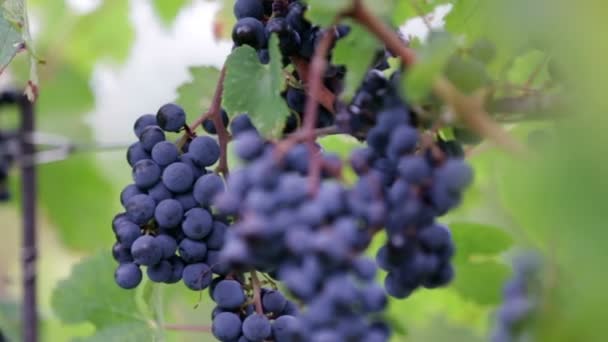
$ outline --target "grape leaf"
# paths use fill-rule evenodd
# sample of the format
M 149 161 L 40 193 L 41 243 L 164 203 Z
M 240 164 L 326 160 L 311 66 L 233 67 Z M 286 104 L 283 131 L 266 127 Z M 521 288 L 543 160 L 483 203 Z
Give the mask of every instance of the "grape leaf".
M 451 286 L 463 296 L 483 305 L 491 305 L 500 302 L 500 290 L 510 273 L 509 267 L 504 263 L 497 261 L 499 255 L 507 250 L 512 244 L 512 239 L 504 230 L 491 226 L 472 223 L 455 223 L 450 225 L 457 251 L 454 261 L 456 276 Z
M 81 155 L 70 158 L 59 164 L 48 164 L 40 168 L 40 199 L 44 203 L 47 215 L 57 228 L 62 241 L 70 248 L 84 250 L 93 250 L 99 247 L 111 245 L 113 237 L 110 233 L 110 223 L 114 214 L 119 213 L 118 191 L 113 188 L 111 183 L 99 169 L 96 161 L 90 156 Z M 65 179 L 79 186 L 65 186 Z M 100 234 L 96 232 L 108 232 L 108 234 Z M 128 167 L 125 161 L 125 173 Z M 83 218 L 87 219 L 83 223 Z
M 508 71 L 507 78 L 510 83 L 516 85 L 526 85 L 529 80 L 533 80 L 529 86 L 533 88 L 539 88 L 549 80 L 551 79 L 548 70 L 547 55 L 541 51 L 533 50 L 516 58 L 510 70 Z
M 334 63 L 346 66 L 348 71 L 346 75 L 346 87 L 343 94 L 347 102 L 350 100 L 363 80 L 378 50 L 381 46 L 378 40 L 370 33 L 360 25 L 353 23 L 349 23 L 351 30 L 347 36 L 337 42 L 335 49 L 333 53 Z M 358 56 L 355 58 L 352 56 Z
M 429 36 L 429 40 L 427 44 L 422 45 L 418 52 L 418 62 L 412 66 L 410 71 L 404 75 L 403 80 L 405 95 L 409 101 L 416 102 L 421 102 L 430 93 L 432 86 L 438 75 L 442 72 L 444 67 L 450 56 L 454 51 L 456 46 L 449 34 L 442 32 L 434 32 Z
M 20 331 L 21 327 L 20 320 L 20 309 L 17 303 L 3 299 L 0 299 L 0 341 L 5 341 L 2 339 L 3 337 L 8 341 L 15 341 L 20 340 Z
M 306 17 L 312 22 L 317 25 L 325 27 L 331 25 L 334 20 L 339 13 L 347 9 L 351 6 L 352 2 L 351 0 L 334 0 L 330 1 L 322 0 L 309 0 L 307 1 L 309 8 L 306 13 Z
M 397 1 L 394 9 L 391 13 L 391 18 L 393 25 L 400 26 L 410 19 L 412 19 L 423 15 L 427 15 L 433 11 L 437 6 L 448 3 L 454 1 L 440 0 L 410 0 L 406 1 Z
M 3 9 L 0 9 L 4 12 L 0 16 L 0 41 L 2 42 L 0 46 L 0 73 L 4 70 L 16 55 L 24 46 L 24 41 L 20 33 L 10 21 L 5 17 L 5 13 Z
M 186 4 L 190 2 L 190 0 L 154 0 L 153 3 L 157 13 L 161 19 L 165 24 L 171 24 L 176 17 L 180 11 Z
M 112 341 L 129 342 L 152 341 L 154 340 L 154 335 L 151 331 L 151 327 L 143 323 L 128 323 L 124 324 L 117 324 L 97 331 L 94 335 L 87 337 L 74 339 L 75 342 L 103 342 Z
M 38 83 L 37 64 L 42 61 L 37 57 L 31 37 L 25 2 L 24 0 L 2 0 L 0 3 L 0 39 L 2 42 L 0 46 L 0 75 L 19 51 L 27 51 L 29 56 L 29 80 L 26 87 L 25 92 L 29 99 L 33 101 L 37 98 L 38 92 Z
M 142 307 L 151 303 L 151 293 L 141 286 L 137 290 L 127 291 L 117 286 L 114 282 L 113 273 L 116 266 L 109 253 L 103 252 L 88 258 L 74 266 L 69 277 L 59 282 L 51 295 L 51 304 L 54 311 L 64 323 L 76 323 L 89 322 L 96 326 L 98 336 L 94 335 L 85 341 L 98 341 L 105 337 L 106 341 L 117 340 L 110 337 L 128 333 L 128 341 L 137 339 L 142 340 L 153 340 L 153 336 L 158 333 L 155 327 L 157 323 L 147 309 Z
M 189 119 L 192 119 L 199 116 L 210 107 L 219 77 L 219 70 L 214 67 L 201 66 L 199 67 L 193 67 L 189 68 L 192 80 L 189 82 L 182 85 L 177 89 L 178 97 L 175 102 L 183 107 L 187 114 Z
M 241 113 L 247 112 L 254 124 L 265 137 L 277 137 L 281 134 L 285 121 L 289 114 L 289 110 L 280 93 L 284 89 L 285 81 L 282 69 L 282 57 L 279 50 L 277 37 L 273 35 L 270 40 L 269 47 L 271 59 L 269 65 L 263 65 L 259 61 L 256 51 L 251 46 L 240 46 L 231 53 L 226 62 L 226 75 L 223 94 L 223 107 L 231 117 Z

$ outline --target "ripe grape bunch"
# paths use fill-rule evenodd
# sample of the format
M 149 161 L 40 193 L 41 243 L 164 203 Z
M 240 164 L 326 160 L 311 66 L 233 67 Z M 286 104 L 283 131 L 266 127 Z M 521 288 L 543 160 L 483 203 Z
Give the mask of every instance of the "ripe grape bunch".
M 127 160 L 132 167 L 134 183 L 125 187 L 119 198 L 126 211 L 114 217 L 113 226 L 117 241 L 113 248 L 113 256 L 120 264 L 115 275 L 118 285 L 127 289 L 136 287 L 142 280 L 141 266 L 145 266 L 148 277 L 155 282 L 173 283 L 183 280 L 190 289 L 199 290 L 207 287 L 211 280 L 211 267 L 218 264 L 217 260 L 227 226 L 226 222 L 209 211 L 210 202 L 214 195 L 223 189 L 223 181 L 218 175 L 205 169 L 218 161 L 220 151 L 217 142 L 209 137 L 197 137 L 190 139 L 182 146 L 166 140 L 165 132 L 177 132 L 184 127 L 186 115 L 180 106 L 168 104 L 161 107 L 156 115 L 148 114 L 142 116 L 135 122 L 134 131 L 139 140 L 130 146 L 127 153 Z
M 241 161 L 237 170 L 208 169 L 227 155 L 227 149 L 210 136 L 198 136 L 186 124 L 184 111 L 176 104 L 163 105 L 155 115 L 145 114 L 135 122 L 134 131 L 138 141 L 129 147 L 126 158 L 133 169 L 133 184 L 126 186 L 120 197 L 125 211 L 114 218 L 113 227 L 117 240 L 112 253 L 119 264 L 114 277 L 119 286 L 132 290 L 142 281 L 142 265 L 151 281 L 167 283 L 181 282 L 194 291 L 208 290 L 214 304 L 211 333 L 220 341 L 388 341 L 392 332 L 382 317 L 389 297 L 406 298 L 420 287 L 433 288 L 447 285 L 454 276 L 451 260 L 456 250 L 449 229 L 436 220 L 459 204 L 463 192 L 472 181 L 473 173 L 456 147 L 422 131 L 419 118 L 402 96 L 397 75 L 408 70 L 399 70 L 390 75 L 385 74 L 387 53 L 382 49 L 350 103 L 312 103 L 319 115 L 309 118 L 307 106 L 311 100 L 305 87 L 288 86 L 282 95 L 290 110 L 281 139 L 271 139 L 256 128 L 256 119 L 246 113 L 227 113 L 219 107 L 201 122 L 205 131 L 222 141 L 222 133 L 215 124 L 227 125 L 234 153 Z M 248 45 L 256 49 L 260 62 L 269 62 L 268 43 L 271 34 L 278 35 L 283 65 L 293 64 L 292 79 L 305 84 L 301 66 L 310 62 L 322 36 L 332 33 L 337 40 L 349 35 L 349 27 L 341 25 L 324 30 L 305 19 L 307 7 L 303 2 L 288 0 L 236 0 L 234 10 L 237 20 L 232 36 L 235 46 Z M 353 151 L 347 160 L 323 150 L 307 127 L 332 128 L 363 141 L 367 146 Z M 331 64 L 331 52 L 321 84 L 325 92 L 338 95 L 342 92 L 346 67 Z M 376 234 L 387 235 L 374 260 L 364 256 Z M 176 143 L 167 140 L 166 134 L 185 131 Z M 347 182 L 343 170 L 354 170 L 355 179 Z M 387 272 L 381 285 L 377 281 L 379 267 Z

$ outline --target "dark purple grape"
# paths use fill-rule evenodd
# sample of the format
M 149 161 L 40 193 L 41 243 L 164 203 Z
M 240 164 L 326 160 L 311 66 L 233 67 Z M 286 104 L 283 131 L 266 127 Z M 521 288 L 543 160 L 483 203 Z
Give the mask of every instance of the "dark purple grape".
M 127 160 L 130 166 L 134 166 L 138 161 L 151 158 L 150 154 L 144 149 L 142 144 L 139 142 L 137 142 L 129 146 L 127 153 Z
M 242 330 L 245 337 L 252 341 L 263 341 L 267 339 L 271 336 L 272 330 L 271 324 L 267 317 L 261 314 L 256 313 L 249 316 L 243 321 Z
M 167 199 L 160 202 L 156 207 L 154 216 L 157 223 L 161 228 L 173 228 L 179 226 L 182 220 L 184 213 L 183 207 L 181 205 L 177 200 L 171 199 Z
M 173 269 L 170 263 L 165 260 L 161 260 L 158 264 L 147 267 L 147 275 L 150 280 L 154 282 L 166 282 L 170 280 L 172 275 Z
M 162 174 L 162 179 L 163 183 L 170 191 L 178 193 L 186 192 L 191 188 L 194 181 L 194 177 L 193 172 L 190 166 L 184 163 L 178 162 L 179 163 L 174 163 L 168 166 L 165 169 Z
M 140 138 L 141 145 L 146 152 L 151 152 L 154 146 L 158 143 L 165 140 L 165 135 L 161 128 L 157 126 L 147 126 L 142 132 Z
M 155 115 L 151 114 L 145 114 L 141 116 L 135 121 L 133 129 L 135 134 L 137 138 L 141 138 L 140 137 L 144 129 L 149 126 L 156 126 L 157 124 Z
M 161 169 L 153 160 L 147 159 L 138 161 L 133 168 L 133 178 L 136 186 L 142 189 L 147 189 L 151 187 L 157 183 L 160 179 L 161 173 Z
M 207 210 L 200 208 L 194 208 L 186 212 L 182 225 L 182 229 L 185 235 L 190 238 L 195 240 L 199 240 L 204 238 L 208 236 L 211 232 L 213 228 L 213 219 L 211 215 Z
M 220 154 L 220 149 L 218 143 L 213 139 L 209 137 L 204 136 L 195 138 L 190 144 L 188 152 L 191 154 L 197 164 L 201 167 L 206 167 L 210 166 L 214 164 L 218 161 Z
M 212 273 L 208 265 L 201 263 L 196 263 L 194 264 L 190 264 L 184 267 L 182 277 L 183 281 L 186 286 L 192 290 L 197 291 L 202 290 L 206 288 L 210 285 L 212 278 Z
M 142 272 L 136 264 L 130 263 L 126 263 L 118 266 L 114 274 L 116 283 L 123 289 L 132 289 L 138 286 L 142 279 Z
M 229 312 L 222 312 L 213 317 L 212 328 L 212 333 L 218 340 L 223 341 L 236 341 L 241 334 L 241 329 L 242 323 L 240 319 L 236 314 Z
M 140 237 L 135 241 L 131 247 L 131 253 L 133 257 L 135 263 L 141 265 L 149 266 L 157 264 L 162 258 L 162 250 L 153 236 L 145 235 Z
M 204 260 L 207 252 L 207 248 L 206 243 L 186 238 L 180 242 L 178 249 L 179 254 L 182 259 L 187 263 L 193 263 L 200 262 Z
M 130 184 L 122 190 L 120 196 L 121 204 L 124 206 L 128 200 L 132 197 L 136 195 L 143 194 L 143 192 L 134 184 Z
M 249 17 L 255 18 L 261 21 L 264 17 L 264 7 L 261 0 L 237 0 L 234 5 L 233 11 L 236 18 L 239 19 Z
M 197 180 L 194 186 L 193 195 L 195 199 L 200 205 L 205 206 L 209 206 L 212 202 L 217 194 L 221 193 L 224 189 L 224 183 L 221 177 L 216 174 L 208 174 L 201 177 Z
M 185 126 L 186 122 L 186 115 L 183 109 L 179 106 L 173 103 L 169 103 L 162 106 L 158 111 L 156 116 L 156 120 L 159 127 L 168 132 L 178 132 Z
M 127 216 L 134 224 L 142 225 L 146 223 L 153 218 L 156 205 L 154 201 L 150 196 L 141 194 L 142 195 L 136 195 L 130 198 L 127 202 L 125 206 Z
M 266 46 L 267 42 L 264 26 L 259 20 L 251 17 L 244 17 L 246 18 L 239 19 L 233 29 L 232 36 L 233 41 L 237 46 L 248 45 L 257 50 Z
M 151 152 L 152 159 L 160 166 L 163 167 L 168 165 L 178 160 L 179 154 L 177 147 L 173 143 L 166 141 L 162 141 L 164 142 L 157 143 L 153 148 Z
M 246 301 L 245 294 L 242 285 L 238 282 L 234 280 L 221 280 L 214 289 L 212 294 L 213 299 L 220 308 L 228 310 L 235 310 L 241 307 Z

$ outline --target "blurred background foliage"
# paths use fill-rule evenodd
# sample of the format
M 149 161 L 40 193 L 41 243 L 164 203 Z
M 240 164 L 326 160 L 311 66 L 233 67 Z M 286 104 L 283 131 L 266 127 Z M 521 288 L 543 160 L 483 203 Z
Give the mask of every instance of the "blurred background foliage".
M 606 223 L 608 184 L 606 84 L 608 47 L 605 1 L 527 0 L 426 0 L 413 7 L 411 1 L 388 1 L 394 26 L 449 3 L 445 26 L 459 47 L 469 46 L 481 38 L 495 41 L 498 55 L 487 69 L 489 77 L 504 86 L 496 91 L 508 96 L 522 96 L 545 87 L 548 82 L 561 82 L 560 103 L 542 122 L 522 122 L 507 126 L 514 136 L 529 145 L 530 156 L 513 158 L 486 142 L 475 147 L 470 156 L 477 178 L 460 209 L 442 219 L 451 225 L 458 250 L 455 261 L 457 276 L 451 287 L 439 290 L 421 290 L 405 301 L 391 301 L 388 317 L 396 329 L 395 341 L 483 341 L 487 338 L 503 282 L 510 275 L 509 257 L 520 249 L 535 248 L 542 252 L 546 261 L 542 310 L 534 327 L 538 341 L 604 341 L 604 320 L 608 299 L 604 288 L 608 275 L 602 270 L 608 256 L 603 246 L 608 240 Z M 37 105 L 39 130 L 65 136 L 79 143 L 130 142 L 131 123 L 139 115 L 173 99 L 186 107 L 191 120 L 204 110 L 213 91 L 219 65 L 231 49 L 227 40 L 233 23 L 231 1 L 173 0 L 108 0 L 90 1 L 28 0 L 28 7 L 36 53 L 46 62 L 39 67 L 40 96 Z M 143 286 L 132 292 L 120 290 L 113 283 L 111 218 L 120 210 L 119 191 L 131 178 L 124 151 L 77 155 L 39 168 L 40 216 L 39 286 L 43 341 L 148 341 L 162 336 L 171 341 L 212 341 L 210 335 L 163 331 L 163 322 L 208 326 L 211 307 L 207 294 L 198 295 L 180 286 Z M 10 179 L 15 196 L 9 204 L 0 206 L 3 228 L 0 243 L 0 327 L 10 340 L 19 340 L 19 180 L 17 172 Z M 0 77 L 0 84 L 22 87 L 30 76 L 29 57 L 20 54 Z M 325 148 L 343 155 L 359 143 L 350 139 L 333 137 L 322 140 Z M 3 126 L 15 124 L 15 111 L 2 110 L 0 122 Z M 369 252 L 372 256 L 384 237 L 380 236 Z M 530 139 L 532 133 L 542 132 L 540 143 Z M 424 51 L 425 45 L 414 39 L 411 43 Z

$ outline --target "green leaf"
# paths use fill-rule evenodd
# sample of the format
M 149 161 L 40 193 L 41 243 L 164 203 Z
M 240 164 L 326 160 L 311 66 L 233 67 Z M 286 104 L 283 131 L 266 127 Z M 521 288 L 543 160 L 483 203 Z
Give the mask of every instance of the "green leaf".
M 110 225 L 113 216 L 120 211 L 118 196 L 118 190 L 113 190 L 112 183 L 105 177 L 95 159 L 87 155 L 72 157 L 60 163 L 46 165 L 40 168 L 40 198 L 45 207 L 47 215 L 57 228 L 60 236 L 65 244 L 71 248 L 83 250 L 93 250 L 99 247 L 109 247 L 113 240 Z M 125 173 L 129 173 L 128 166 L 125 161 Z M 76 186 L 65 185 L 67 180 Z
M 21 327 L 20 320 L 20 310 L 18 304 L 15 302 L 0 299 L 0 340 L 2 340 L 2 333 L 7 340 L 8 341 L 16 341 L 20 340 L 20 331 Z
M 454 262 L 456 277 L 451 286 L 463 296 L 482 305 L 491 305 L 500 302 L 500 290 L 510 273 L 510 268 L 498 260 L 499 255 L 509 249 L 512 244 L 512 239 L 505 231 L 492 226 L 473 223 L 455 223 L 450 225 L 455 245 L 457 250 Z
M 51 295 L 51 304 L 54 311 L 64 323 L 76 323 L 89 322 L 95 325 L 98 334 L 103 337 L 117 336 L 131 330 L 128 336 L 131 338 L 147 336 L 144 340 L 152 340 L 152 336 L 156 333 L 156 322 L 147 310 L 138 305 L 139 300 L 149 305 L 151 301 L 151 294 L 145 291 L 145 286 L 132 291 L 124 290 L 115 284 L 113 275 L 116 265 L 109 252 L 102 252 L 86 259 L 74 266 L 69 277 L 59 282 Z M 90 341 L 103 340 L 94 335 Z M 117 340 L 110 338 L 105 341 Z M 129 341 L 134 339 L 125 339 Z M 138 297 L 139 293 L 143 294 Z
M 38 91 L 38 84 L 37 65 L 40 61 L 36 54 L 30 33 L 29 22 L 27 14 L 26 5 L 24 0 L 2 0 L 0 10 L 0 39 L 3 43 L 0 46 L 0 74 L 15 56 L 19 52 L 23 50 L 28 52 L 29 58 L 29 79 L 25 91 L 29 99 L 33 101 L 36 99 Z
M 410 19 L 426 15 L 433 11 L 437 6 L 450 2 L 446 0 L 408 0 L 406 1 L 397 1 L 393 11 L 391 13 L 391 18 L 393 25 L 400 26 Z
M 453 56 L 449 60 L 445 68 L 445 76 L 450 81 L 460 90 L 466 94 L 470 94 L 483 87 L 488 86 L 491 82 L 490 78 L 486 71 L 485 65 L 481 62 L 472 58 L 457 56 Z
M 308 2 L 309 8 L 306 13 L 306 17 L 312 22 L 316 24 L 321 26 L 326 27 L 332 24 L 337 15 L 341 12 L 347 9 L 351 6 L 352 2 L 351 0 L 334 0 L 330 1 L 322 0 L 309 0 Z
M 0 15 L 0 41 L 2 42 L 0 46 L 0 73 L 4 70 L 16 55 L 24 46 L 24 41 L 20 32 L 16 29 L 15 25 L 6 18 L 7 14 L 5 10 L 0 8 L 2 15 Z
M 281 92 L 284 88 L 285 80 L 282 70 L 282 57 L 279 50 L 277 37 L 273 35 L 270 40 L 269 45 L 271 59 L 269 65 L 263 65 L 259 61 L 256 51 L 251 46 L 242 46 L 236 49 L 231 53 L 226 62 L 226 76 L 224 84 L 223 101 L 223 106 L 231 117 L 240 113 L 247 112 L 254 124 L 265 137 L 280 137 L 285 121 L 289 114 L 289 110 L 284 100 L 281 96 Z
M 119 324 L 99 330 L 93 335 L 88 337 L 75 339 L 74 342 L 104 342 L 111 341 L 130 342 L 151 341 L 155 340 L 155 335 L 148 325 L 141 323 L 127 323 L 125 324 Z
M 432 86 L 436 79 L 441 73 L 450 56 L 454 51 L 456 46 L 449 34 L 442 32 L 432 33 L 427 44 L 423 45 L 418 53 L 418 62 L 412 66 L 411 70 L 403 76 L 403 80 L 405 95 L 411 102 L 419 102 L 425 99 L 430 93 Z
M 178 97 L 175 102 L 183 107 L 190 119 L 200 116 L 200 114 L 204 112 L 210 107 L 219 77 L 219 70 L 214 67 L 201 66 L 189 68 L 192 80 L 189 82 L 182 85 L 177 89 Z
M 347 103 L 350 100 L 360 85 L 375 57 L 378 50 L 381 46 L 379 42 L 374 36 L 361 26 L 353 22 L 349 22 L 351 29 L 350 33 L 344 38 L 338 41 L 333 53 L 334 63 L 346 66 L 348 72 L 346 75 L 346 87 L 343 94 Z M 358 56 L 355 58 L 352 56 Z
M 79 70 L 88 75 L 99 58 L 104 57 L 119 61 L 127 57 L 134 37 L 134 32 L 129 19 L 129 1 L 105 1 L 95 11 L 78 18 L 65 42 L 64 51 L 66 60 Z M 48 47 L 52 49 L 56 47 Z
M 526 85 L 529 80 L 533 80 L 529 86 L 533 88 L 539 88 L 550 79 L 546 54 L 537 50 L 533 50 L 515 59 L 511 68 L 508 72 L 507 79 L 511 84 L 518 85 Z
M 176 17 L 180 11 L 186 4 L 190 2 L 190 0 L 153 0 L 153 4 L 155 8 L 157 13 L 162 20 L 166 24 L 171 24 Z

